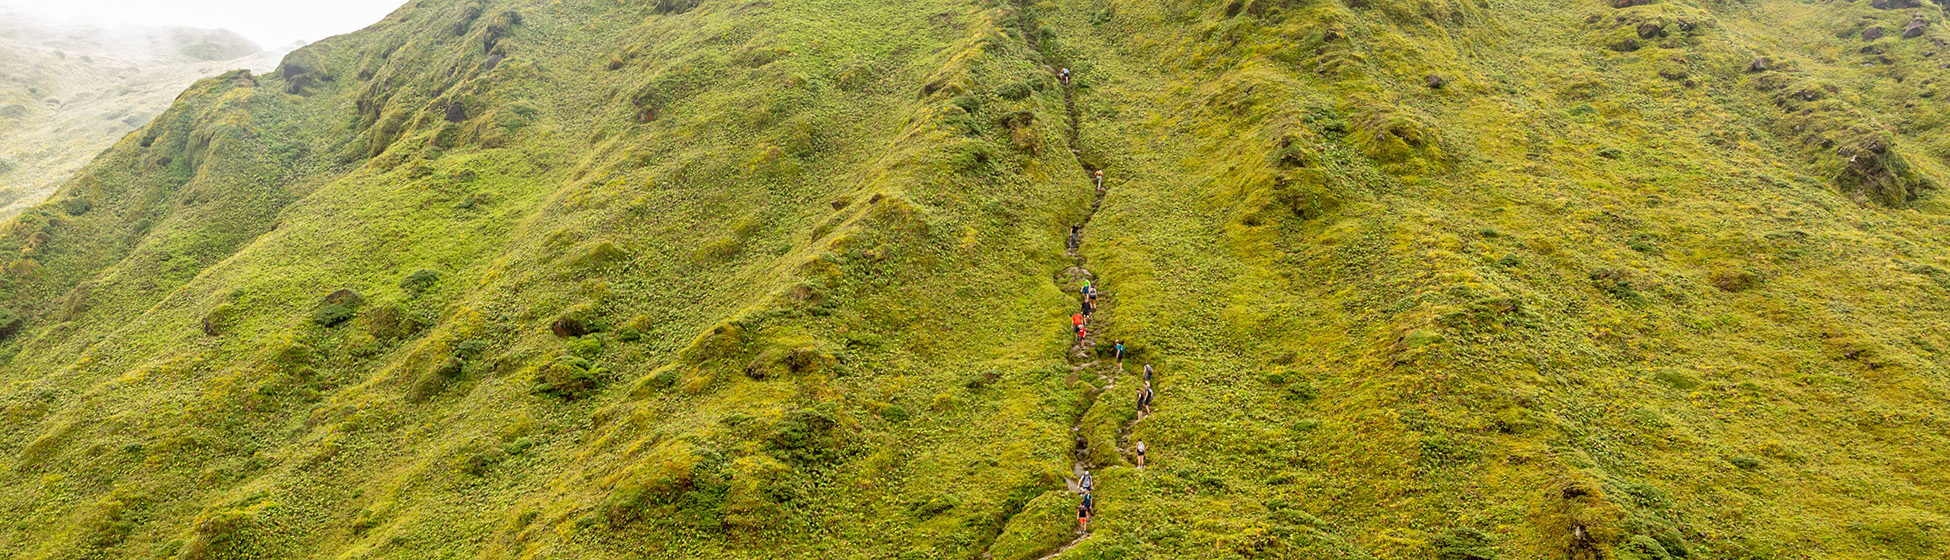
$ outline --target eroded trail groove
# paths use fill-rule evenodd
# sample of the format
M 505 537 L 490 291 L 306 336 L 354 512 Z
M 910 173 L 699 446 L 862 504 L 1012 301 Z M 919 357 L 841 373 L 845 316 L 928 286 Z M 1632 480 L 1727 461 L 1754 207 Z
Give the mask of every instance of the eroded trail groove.
M 1061 61 L 1053 64 L 1036 37 L 1041 27 L 1033 12 L 1017 0 L 1014 4 L 1021 36 L 1029 49 L 1042 55 L 1044 70 L 1058 78 L 1066 116 L 1066 145 L 1083 179 L 1094 191 L 1088 211 L 1076 221 L 1066 244 L 1066 254 L 1074 258 L 1074 265 L 1061 272 L 1056 280 L 1067 292 L 1083 297 L 1079 289 L 1084 281 L 1094 279 L 1083 250 L 1088 227 L 1103 203 L 1108 187 L 1096 174 L 1099 170 L 1081 157 L 1081 122 L 1072 75 L 1065 79 Z M 1085 395 L 1086 403 L 1076 415 L 1071 428 L 1073 439 L 1073 468 L 1066 482 L 1066 491 L 1080 499 L 1083 492 L 1080 481 L 1085 472 L 1096 467 L 1091 460 L 1090 439 L 1084 431 L 1084 420 L 1098 403 L 1100 397 L 1116 387 L 1118 377 L 1123 373 L 1114 359 L 1100 358 L 1096 350 L 1096 334 L 1076 338 L 1066 357 L 1071 369 L 1067 384 L 1087 383 L 1094 388 Z M 1086 323 L 1089 333 L 1101 333 L 1108 322 L 1111 296 L 1100 285 L 1096 309 Z M 1054 558 L 1090 537 L 1090 532 L 1079 527 L 1072 538 L 1039 556 L 1044 559 Z M 1130 425 L 1121 426 L 1114 446 L 1126 439 Z M 1012 518 L 1005 523 L 1001 532 L 1006 533 L 1016 519 Z

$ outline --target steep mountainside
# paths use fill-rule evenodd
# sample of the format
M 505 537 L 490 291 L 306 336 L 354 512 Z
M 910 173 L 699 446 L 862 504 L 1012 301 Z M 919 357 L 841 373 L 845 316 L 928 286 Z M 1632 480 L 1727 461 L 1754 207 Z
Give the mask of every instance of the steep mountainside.
M 236 68 L 271 69 L 277 58 L 230 31 L 158 27 L 106 28 L 52 23 L 16 13 L 0 13 L 0 216 L 10 216 L 39 203 L 104 148 L 143 125 L 170 105 L 175 96 L 191 83 Z
M 1618 559 L 1931 558 L 1950 554 L 1950 305 L 1949 136 L 1950 34 L 1939 6 L 1906 1 L 1235 0 L 1206 2 L 914 0 L 416 0 L 370 28 L 293 51 L 272 74 L 238 71 L 198 83 L 0 233 L 0 554 L 14 558 L 1516 558 Z M 1069 327 L 1086 277 L 1104 294 L 1082 340 Z M 1078 531 L 1076 469 L 1094 473 L 1096 515 Z M 1137 417 L 1141 364 L 1155 364 L 1153 414 Z

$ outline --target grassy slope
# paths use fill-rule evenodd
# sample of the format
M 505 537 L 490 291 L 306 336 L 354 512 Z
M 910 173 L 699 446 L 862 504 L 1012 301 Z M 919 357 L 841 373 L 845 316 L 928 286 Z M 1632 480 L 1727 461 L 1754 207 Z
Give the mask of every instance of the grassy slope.
M 1831 172 L 1767 129 L 1779 119 L 1754 76 L 1740 74 L 1752 55 L 1852 49 L 1860 43 L 1781 24 L 1867 16 L 1906 21 L 1909 14 L 1823 4 L 1718 8 L 1439 4 L 1287 5 L 1285 16 L 1223 18 L 1224 6 L 1052 5 L 1091 72 L 1099 131 L 1085 133 L 1129 184 L 1114 191 L 1097 226 L 1111 286 L 1122 286 L 1118 324 L 1178 356 L 1161 392 L 1169 409 L 1138 432 L 1160 450 L 1132 511 L 1107 509 L 1105 531 L 1122 534 L 1090 544 L 1107 558 L 1191 535 L 1252 553 L 1411 556 L 1456 543 L 1453 525 L 1484 530 L 1512 557 L 1563 556 L 1571 523 L 1585 525 L 1619 555 L 1650 555 L 1640 535 L 1710 557 L 1906 557 L 1941 550 L 1943 511 L 1939 424 L 1946 385 L 1933 324 L 1941 321 L 1940 214 L 1859 206 L 1809 174 Z M 1692 43 L 1620 54 L 1604 48 L 1610 18 L 1668 11 L 1707 23 Z M 1902 144 L 1930 154 L 1930 109 L 1864 101 L 1903 126 Z M 1362 135 L 1394 135 L 1398 125 L 1439 138 L 1446 157 L 1378 149 Z M 1795 58 L 1804 73 L 1882 89 L 1883 71 Z M 1269 372 L 1310 385 L 1320 396 L 1307 403 L 1262 380 Z M 1315 143 L 1301 165 L 1279 162 L 1283 135 Z M 1754 275 L 1761 287 L 1726 293 L 1714 281 Z M 1679 59 L 1696 84 L 1657 75 Z M 1926 36 L 1890 48 L 1920 59 Z M 1630 270 L 1624 284 L 1589 277 L 1599 270 Z M 1333 73 L 1340 48 L 1363 56 Z M 1451 82 L 1438 91 L 1423 85 L 1429 73 Z M 1304 203 L 1265 208 L 1284 194 Z M 1321 41 L 1330 29 L 1349 41 Z
M 10 14 L 0 25 L 0 146 L 0 215 L 10 216 L 41 202 L 101 150 L 160 114 L 189 84 L 234 68 L 269 68 L 277 58 L 231 32 L 182 28 L 138 27 L 115 29 L 64 26 L 17 14 Z
M 1883 39 L 1883 54 L 1863 54 L 1853 31 L 1865 14 L 1902 25 L 1909 11 L 1795 2 L 1748 6 L 1407 3 L 1169 4 L 1047 1 L 1026 6 L 828 1 L 654 5 L 597 2 L 415 2 L 372 28 L 294 53 L 277 75 L 209 80 L 86 169 L 56 200 L 9 225 L 6 301 L 29 321 L 4 347 L 0 549 L 15 557 L 976 557 L 994 541 L 1004 557 L 1029 551 L 1062 524 L 1069 427 L 1086 401 L 1064 382 L 1060 236 L 1089 206 L 1088 187 L 1065 149 L 1064 105 L 1041 63 L 1076 68 L 1083 160 L 1110 170 L 1112 188 L 1083 248 L 1107 286 L 1111 329 L 1160 363 L 1159 414 L 1137 425 L 1156 468 L 1118 468 L 1109 428 L 1130 415 L 1124 394 L 1110 394 L 1083 419 L 1099 461 L 1102 517 L 1068 557 L 1428 557 L 1488 545 L 1507 557 L 1559 557 L 1576 544 L 1613 556 L 1890 558 L 1938 554 L 1946 544 L 1942 446 L 1942 218 L 1934 197 L 1908 202 L 1906 188 L 1942 177 L 1922 39 Z M 313 315 L 341 287 L 362 295 L 350 322 L 326 328 Z M 1608 48 L 1659 16 L 1669 36 L 1627 53 Z M 1853 167 L 1836 152 L 1903 157 L 1881 167 Z M 1770 73 L 1742 73 L 1756 53 L 1776 59 Z M 424 290 L 400 281 L 422 268 L 438 275 Z M 1028 20 L 1039 49 L 1016 37 Z

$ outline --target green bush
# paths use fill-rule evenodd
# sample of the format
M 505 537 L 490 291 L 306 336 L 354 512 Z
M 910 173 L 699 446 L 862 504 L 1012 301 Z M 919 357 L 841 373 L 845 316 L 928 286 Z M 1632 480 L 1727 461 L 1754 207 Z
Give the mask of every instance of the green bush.
M 783 459 L 800 464 L 826 464 L 838 459 L 843 450 L 835 432 L 840 423 L 829 406 L 812 409 L 802 409 L 789 412 L 774 425 L 766 443 Z
M 408 275 L 399 282 L 399 287 L 408 293 L 417 296 L 432 288 L 440 280 L 440 275 L 437 271 L 429 269 L 420 269 Z
M 79 216 L 88 212 L 92 207 L 92 202 L 86 198 L 72 197 L 60 200 L 59 205 L 63 211 L 72 216 Z
M 897 422 L 904 422 L 910 418 L 910 414 L 908 410 L 903 407 L 896 405 L 888 405 L 879 411 L 880 416 L 888 421 Z
M 330 328 L 340 325 L 353 317 L 355 313 L 352 309 L 343 305 L 329 304 L 316 309 L 312 315 L 312 321 L 319 326 Z
M 0 307 L 0 340 L 5 340 L 18 332 L 24 324 L 24 319 L 11 309 Z
M 1314 386 L 1309 382 L 1304 380 L 1295 382 L 1287 386 L 1284 392 L 1284 396 L 1289 400 L 1304 402 L 1310 401 L 1317 397 L 1317 392 Z
M 1477 529 L 1466 527 L 1455 527 L 1443 531 L 1430 541 L 1435 557 L 1441 560 L 1496 560 L 1498 556 L 1491 539 L 1488 535 Z
M 1034 88 L 1028 82 L 1017 82 L 1000 87 L 996 90 L 996 94 L 1000 97 L 1011 100 L 1020 100 L 1025 99 L 1034 93 Z
M 1685 556 L 1675 556 L 1670 552 L 1657 540 L 1649 536 L 1641 534 L 1632 536 L 1618 548 L 1617 560 L 1674 560 Z
M 630 395 L 634 398 L 641 398 L 646 397 L 653 393 L 665 390 L 676 385 L 680 379 L 680 374 L 676 368 L 666 366 L 640 379 Z
M 551 395 L 567 400 L 576 400 L 590 396 L 606 382 L 611 371 L 602 364 L 571 355 L 562 355 L 548 365 L 538 369 L 534 380 L 536 384 L 533 390 L 538 393 Z
M 991 385 L 1002 376 L 1001 372 L 992 370 L 988 370 L 980 373 L 972 374 L 965 378 L 962 384 L 964 388 L 978 391 Z

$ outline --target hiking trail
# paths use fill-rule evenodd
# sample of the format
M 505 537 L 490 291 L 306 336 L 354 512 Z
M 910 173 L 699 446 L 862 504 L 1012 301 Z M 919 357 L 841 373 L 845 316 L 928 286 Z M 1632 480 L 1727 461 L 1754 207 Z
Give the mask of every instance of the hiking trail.
M 1086 324 L 1090 334 L 1076 338 L 1065 356 L 1072 369 L 1066 383 L 1072 385 L 1082 380 L 1095 387 L 1085 395 L 1086 403 L 1071 425 L 1073 466 L 1070 474 L 1065 480 L 1066 489 L 1073 494 L 1082 495 L 1080 480 L 1084 472 L 1096 466 L 1090 460 L 1090 441 L 1083 431 L 1083 421 L 1101 397 L 1117 386 L 1117 378 L 1124 373 L 1113 358 L 1100 358 L 1095 351 L 1095 338 L 1108 320 L 1107 292 L 1100 288 L 1096 309 Z M 1076 224 L 1072 234 L 1066 241 L 1066 254 L 1074 259 L 1074 265 L 1060 272 L 1056 282 L 1068 288 L 1093 277 L 1082 251 L 1084 236 L 1092 220 L 1102 205 L 1109 186 L 1097 182 L 1096 167 L 1082 158 L 1080 139 L 1080 113 L 1077 108 L 1074 72 L 1069 82 L 1063 81 L 1061 71 L 1057 66 L 1044 64 L 1045 71 L 1057 76 L 1067 117 L 1066 145 L 1088 184 L 1093 185 L 1094 195 L 1088 211 Z M 1031 51 L 1043 52 L 1033 33 L 1042 27 L 1020 0 L 1014 0 L 1021 37 Z M 1074 537 L 1039 557 L 1043 560 L 1055 558 L 1091 536 L 1091 531 L 1079 528 L 1074 531 Z M 1120 425 L 1116 439 L 1111 444 L 1117 447 L 1120 456 L 1127 457 L 1123 447 L 1136 420 Z M 1003 523 L 1001 532 L 1005 533 L 1014 520 L 1013 516 Z M 990 552 L 985 549 L 982 558 L 991 558 Z

